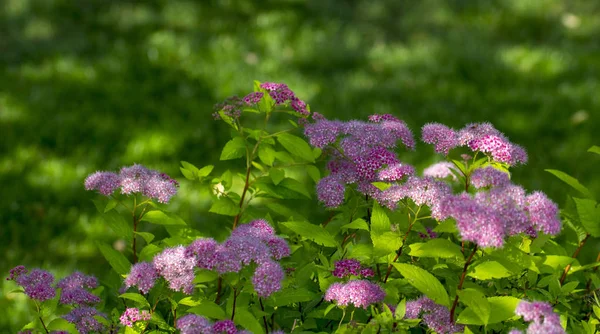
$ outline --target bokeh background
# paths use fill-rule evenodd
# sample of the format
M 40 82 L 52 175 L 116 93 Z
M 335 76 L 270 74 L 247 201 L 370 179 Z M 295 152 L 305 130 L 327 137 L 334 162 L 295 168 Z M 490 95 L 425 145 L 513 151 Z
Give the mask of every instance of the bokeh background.
M 561 205 L 571 190 L 543 169 L 558 168 L 575 176 L 600 197 L 599 157 L 585 152 L 592 145 L 600 142 L 600 2 L 583 0 L 545 1 L 509 0 L 488 1 L 310 0 L 206 0 L 202 1 L 52 0 L 3 0 L 0 8 L 0 277 L 16 264 L 49 269 L 60 279 L 75 269 L 102 277 L 109 267 L 94 245 L 95 239 L 113 243 L 118 239 L 97 216 L 92 200 L 98 196 L 83 189 L 85 175 L 98 170 L 113 170 L 137 162 L 166 172 L 182 181 L 180 195 L 169 206 L 198 230 L 215 229 L 215 217 L 207 213 L 208 202 L 198 191 L 198 185 L 184 180 L 178 168 L 180 159 L 201 166 L 216 162 L 218 171 L 230 166 L 216 161 L 230 131 L 223 124 L 211 120 L 212 105 L 228 96 L 250 92 L 253 80 L 285 82 L 315 110 L 332 119 L 364 118 L 371 113 L 391 113 L 405 120 L 418 135 L 421 125 L 435 120 L 458 128 L 469 122 L 489 121 L 530 152 L 530 164 L 514 170 L 513 179 L 530 190 L 541 189 Z M 9 293 L 16 285 L 2 280 L 0 292 L 0 333 L 12 333 L 32 319 L 33 312 L 21 295 Z M 435 161 L 431 147 L 422 144 L 405 158 L 421 168 Z M 589 245 L 589 252 L 593 258 L 598 246 Z

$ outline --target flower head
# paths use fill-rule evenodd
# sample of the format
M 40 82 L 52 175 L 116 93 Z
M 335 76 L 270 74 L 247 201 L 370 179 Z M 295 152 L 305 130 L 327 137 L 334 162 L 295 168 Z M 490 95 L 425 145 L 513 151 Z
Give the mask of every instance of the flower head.
M 141 321 L 149 321 L 152 316 L 146 309 L 141 311 L 137 308 L 127 308 L 120 318 L 119 318 L 122 325 L 129 327 L 133 327 L 136 322 Z
M 155 267 L 152 263 L 146 262 L 140 262 L 132 265 L 130 272 L 124 282 L 126 287 L 129 288 L 133 286 L 137 286 L 140 292 L 144 293 L 144 294 L 148 293 L 155 283 L 157 278 L 159 277 L 158 273 Z
M 185 256 L 185 247 L 181 246 L 171 248 L 167 248 L 161 253 L 155 256 L 153 260 L 153 264 L 158 274 L 163 277 L 169 283 L 169 287 L 176 292 L 180 290 L 187 294 L 192 294 L 194 286 L 193 281 L 195 276 L 194 275 L 195 260 Z
M 10 272 L 10 277 L 19 285 L 23 288 L 26 295 L 33 299 L 40 301 L 40 302 L 54 298 L 56 294 L 55 290 L 51 285 L 54 281 L 54 276 L 50 273 L 44 270 L 38 269 L 34 269 L 28 273 L 24 266 L 19 266 L 14 268 Z
M 252 282 L 255 290 L 260 297 L 268 297 L 273 293 L 281 289 L 281 282 L 284 277 L 284 273 L 281 267 L 278 262 L 272 261 L 267 261 L 260 263 L 256 269 L 252 278 Z
M 378 285 L 365 280 L 352 280 L 345 283 L 333 283 L 326 292 L 325 296 L 325 300 L 335 302 L 337 306 L 342 307 L 352 304 L 357 307 L 361 307 L 366 309 L 369 305 L 383 301 L 385 294 L 382 288 Z
M 98 284 L 97 278 L 93 276 L 88 276 L 79 272 L 75 272 L 69 276 L 64 278 L 58 282 L 57 287 L 62 289 L 60 300 L 60 304 L 75 304 L 80 305 L 89 304 L 87 305 L 95 304 L 100 302 L 100 298 L 86 290 L 86 288 L 91 289 L 96 288 Z
M 110 172 L 95 172 L 87 177 L 84 184 L 86 190 L 96 190 L 103 195 L 108 196 L 112 194 L 120 185 L 120 178 L 117 174 Z
M 563 334 L 567 332 L 562 328 L 559 315 L 553 312 L 552 306 L 546 302 L 533 302 L 521 301 L 516 308 L 515 313 L 522 316 L 525 321 L 531 322 L 527 330 L 527 334 Z
M 72 309 L 70 313 L 62 317 L 69 322 L 74 324 L 79 332 L 83 334 L 86 334 L 90 332 L 102 332 L 104 329 L 104 325 L 97 320 L 94 316 L 100 316 L 105 317 L 105 315 L 99 312 L 95 308 L 84 306 Z
M 444 155 L 448 155 L 449 151 L 457 146 L 458 146 L 458 140 L 456 132 L 452 129 L 442 124 L 436 123 L 430 123 L 423 126 L 422 131 L 422 141 L 426 143 L 435 145 L 435 151 L 438 153 L 443 153 Z
M 234 322 L 230 320 L 220 320 L 222 321 L 218 321 L 213 324 L 212 328 L 215 334 L 234 334 L 238 333 L 237 329 Z
M 213 334 L 212 324 L 209 320 L 201 316 L 194 314 L 187 314 L 177 319 L 176 328 L 180 330 L 181 334 Z
M 424 296 L 420 298 L 406 303 L 406 309 L 405 318 L 410 319 L 418 319 L 420 316 L 428 328 L 437 333 L 444 334 L 449 334 L 459 332 L 463 332 L 464 326 L 455 324 L 450 321 L 450 312 L 447 307 L 437 304 L 432 300 Z
M 449 177 L 453 180 L 456 180 L 456 176 L 452 171 L 456 171 L 456 167 L 453 163 L 444 161 L 445 162 L 439 162 L 432 165 L 424 169 L 423 174 L 424 177 L 430 177 L 434 178 L 443 179 Z

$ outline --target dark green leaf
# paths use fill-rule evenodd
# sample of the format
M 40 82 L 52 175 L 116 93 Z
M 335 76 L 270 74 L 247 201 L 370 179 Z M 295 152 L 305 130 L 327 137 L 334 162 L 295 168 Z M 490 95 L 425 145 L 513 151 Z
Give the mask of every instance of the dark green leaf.
M 278 185 L 285 177 L 285 172 L 283 169 L 275 168 L 271 168 L 269 171 L 269 175 L 274 185 Z
M 151 261 L 154 256 L 155 255 L 161 252 L 163 249 L 153 244 L 147 244 L 139 253 L 139 260 L 142 261 Z
M 294 155 L 304 160 L 311 162 L 315 162 L 314 156 L 312 150 L 307 142 L 300 138 L 295 136 L 288 133 L 282 133 L 277 135 L 277 139 L 282 146 L 289 152 Z
M 137 232 L 136 230 L 135 234 L 140 236 L 145 240 L 147 244 L 150 244 L 155 237 L 152 233 L 146 232 Z
M 593 198 L 593 196 L 589 190 L 578 181 L 578 180 L 571 176 L 561 171 L 557 170 L 549 169 L 544 170 L 548 172 L 549 172 L 581 193 L 586 197 L 589 198 Z
M 189 313 L 191 313 L 205 316 L 214 319 L 222 320 L 227 317 L 225 312 L 223 309 L 213 302 L 208 300 L 202 300 L 200 305 L 191 308 L 186 311 Z
M 574 202 L 575 202 L 580 221 L 586 231 L 594 237 L 600 237 L 600 207 L 598 206 L 596 201 L 588 199 L 573 198 Z
M 312 165 L 307 165 L 306 168 L 306 170 L 308 174 L 315 183 L 317 183 L 320 179 L 321 177 L 320 172 L 318 168 Z
M 131 266 L 131 264 L 124 255 L 110 246 L 106 244 L 99 242 L 95 242 L 104 257 L 109 263 L 114 270 L 119 274 L 123 275 L 128 274 Z
M 280 182 L 279 186 L 281 186 L 287 189 L 291 190 L 295 192 L 303 195 L 310 199 L 311 198 L 311 194 L 310 193 L 306 188 L 304 184 L 296 180 L 289 178 L 285 178 Z
M 118 205 L 118 201 L 113 198 L 111 198 L 108 202 L 105 208 L 104 209 L 104 213 L 106 213 L 111 210 L 115 208 Z
M 240 137 L 235 137 L 226 143 L 221 153 L 220 160 L 228 160 L 240 158 L 246 156 L 246 145 L 244 139 Z
M 318 244 L 328 247 L 337 247 L 337 244 L 334 238 L 330 235 L 328 231 L 321 226 L 310 224 L 312 223 L 293 221 L 295 222 L 285 222 L 280 224 L 284 226 L 301 236 L 311 240 Z
M 273 293 L 266 302 L 267 305 L 274 307 L 289 305 L 300 302 L 304 302 L 312 300 L 318 296 L 321 297 L 319 295 L 304 288 L 286 288 L 282 290 L 274 293 Z
M 136 293 L 124 293 L 118 297 L 130 300 L 131 300 L 137 303 L 143 307 L 150 307 L 150 305 L 146 299 L 145 297 L 140 294 Z
M 410 250 L 409 255 L 417 257 L 451 258 L 464 258 L 463 254 L 460 247 L 446 239 L 439 238 L 435 238 L 428 241 L 424 243 L 414 243 L 410 245 Z
M 415 287 L 415 288 L 438 304 L 445 306 L 450 306 L 448 294 L 439 280 L 426 270 L 410 264 L 402 263 L 393 263 L 394 267 L 407 279 L 408 283 Z
M 246 309 L 238 306 L 236 309 L 235 318 L 233 319 L 235 323 L 248 330 L 253 333 L 263 333 L 265 332 L 260 323 L 252 313 Z
M 208 212 L 210 212 L 222 215 L 232 216 L 236 216 L 240 211 L 240 207 L 229 198 L 227 197 L 222 197 L 214 202 Z

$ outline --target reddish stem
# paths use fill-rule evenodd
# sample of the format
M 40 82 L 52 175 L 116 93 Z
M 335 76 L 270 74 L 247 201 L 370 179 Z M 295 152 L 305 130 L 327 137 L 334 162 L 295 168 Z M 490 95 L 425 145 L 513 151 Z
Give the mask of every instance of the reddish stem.
M 466 277 L 467 270 L 470 263 L 478 248 L 476 244 L 475 245 L 475 246 L 464 265 L 460 280 L 457 289 L 457 293 L 450 311 L 450 321 L 454 323 L 454 315 L 456 307 L 458 303 L 459 298 L 458 291 L 462 290 L 462 288 L 464 281 Z
M 585 238 L 581 241 L 572 256 L 573 259 L 577 258 L 578 255 L 590 236 L 590 234 L 587 234 Z M 561 277 L 560 280 L 561 285 L 563 284 L 569 271 L 571 267 L 571 263 L 569 263 L 565 268 Z

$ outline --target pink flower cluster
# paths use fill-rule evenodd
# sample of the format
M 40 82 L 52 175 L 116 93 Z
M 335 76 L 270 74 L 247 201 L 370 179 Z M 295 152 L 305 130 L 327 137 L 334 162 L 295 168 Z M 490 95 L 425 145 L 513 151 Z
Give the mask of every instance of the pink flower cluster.
M 293 91 L 289 89 L 288 85 L 281 83 L 277 83 L 265 82 L 260 85 L 261 88 L 267 90 L 270 96 L 275 102 L 276 105 L 280 105 L 289 104 L 295 111 L 304 116 L 308 116 L 310 112 L 308 110 L 306 103 L 298 98 Z
M 373 277 L 375 272 L 370 268 L 362 267 L 359 261 L 355 259 L 345 259 L 336 262 L 334 267 L 333 274 L 335 277 L 342 278 L 353 276 L 362 277 Z
M 406 303 L 406 309 L 405 318 L 410 319 L 414 319 L 421 318 L 430 330 L 442 334 L 450 334 L 464 331 L 464 326 L 455 324 L 450 321 L 450 312 L 447 307 L 437 304 L 432 300 L 424 296 L 420 298 Z
M 525 321 L 531 322 L 526 332 L 528 334 L 566 334 L 565 330 L 562 328 L 559 315 L 553 312 L 552 306 L 545 302 L 533 302 L 521 301 L 517 307 L 515 313 L 518 315 L 522 316 Z M 522 333 L 520 330 L 512 330 L 510 334 Z
M 395 184 L 379 194 L 375 194 L 375 198 L 383 205 L 391 209 L 395 209 L 399 201 L 406 198 L 411 199 L 417 206 L 426 205 L 431 209 L 431 216 L 436 219 L 440 220 L 445 219 L 447 215 L 442 212 L 442 204 L 444 199 L 452 194 L 452 189 L 445 182 L 428 177 L 420 178 L 415 176 L 411 176 L 402 184 Z
M 356 307 L 360 307 L 365 309 L 372 304 L 382 302 L 385 297 L 385 291 L 378 285 L 366 280 L 352 280 L 345 283 L 340 283 L 336 282 L 329 286 L 324 297 L 326 301 L 335 302 L 338 307 L 345 307 L 352 303 Z
M 176 320 L 176 328 L 180 330 L 181 334 L 249 334 L 249 332 L 245 330 L 237 330 L 237 329 L 233 321 L 229 320 L 223 320 L 212 323 L 207 319 L 201 316 L 194 314 L 188 314 Z
M 166 174 L 151 170 L 139 164 L 136 164 L 130 167 L 123 167 L 119 174 L 101 171 L 92 174 L 87 177 L 85 181 L 85 186 L 86 190 L 96 190 L 106 196 L 110 196 L 116 189 L 121 188 L 121 193 L 127 195 L 139 193 L 149 198 L 155 199 L 161 203 L 168 203 L 172 197 L 176 194 L 179 186 L 178 182 L 171 178 Z
M 316 121 L 305 125 L 305 134 L 313 146 L 320 148 L 328 148 L 332 158 L 328 164 L 330 174 L 322 179 L 317 186 L 318 199 L 328 207 L 336 207 L 342 204 L 344 199 L 344 190 L 347 185 L 356 184 L 359 191 L 370 196 L 376 195 L 380 191 L 370 184 L 375 181 L 397 181 L 414 174 L 414 167 L 401 162 L 392 150 L 397 146 L 397 142 L 401 141 L 407 148 L 414 149 L 415 143 L 412 133 L 405 123 L 391 115 L 373 115 L 369 117 L 369 122 L 355 121 L 344 122 L 327 120 L 321 116 L 313 117 Z
M 252 280 L 256 293 L 262 297 L 267 297 L 280 289 L 285 274 L 277 261 L 291 253 L 285 240 L 275 235 L 274 231 L 267 221 L 260 219 L 240 226 L 232 232 L 231 236 L 221 244 L 212 239 L 202 238 L 196 240 L 186 247 L 182 246 L 166 249 L 161 253 L 155 256 L 152 263 L 142 262 L 135 264 L 132 268 L 124 283 L 126 288 L 137 286 L 141 292 L 146 293 L 153 287 L 158 277 L 162 277 L 168 282 L 171 289 L 176 291 L 180 290 L 189 295 L 193 292 L 194 269 L 199 268 L 218 271 L 219 275 L 230 272 L 239 272 L 243 267 L 253 263 L 258 264 Z
M 523 164 L 527 162 L 527 155 L 524 149 L 520 146 L 510 142 L 506 136 L 496 129 L 489 123 L 479 123 L 469 124 L 460 130 L 456 131 L 442 124 L 436 123 L 429 123 L 422 127 L 422 138 L 423 142 L 434 145 L 436 152 L 448 155 L 449 151 L 457 147 L 463 146 L 467 146 L 474 152 L 481 152 L 486 154 L 496 161 L 508 164 L 508 165 Z
M 149 311 L 145 310 L 140 311 L 138 308 L 127 308 L 124 312 L 119 319 L 121 323 L 125 326 L 129 327 L 133 327 L 136 322 L 141 321 L 149 321 L 152 316 Z

